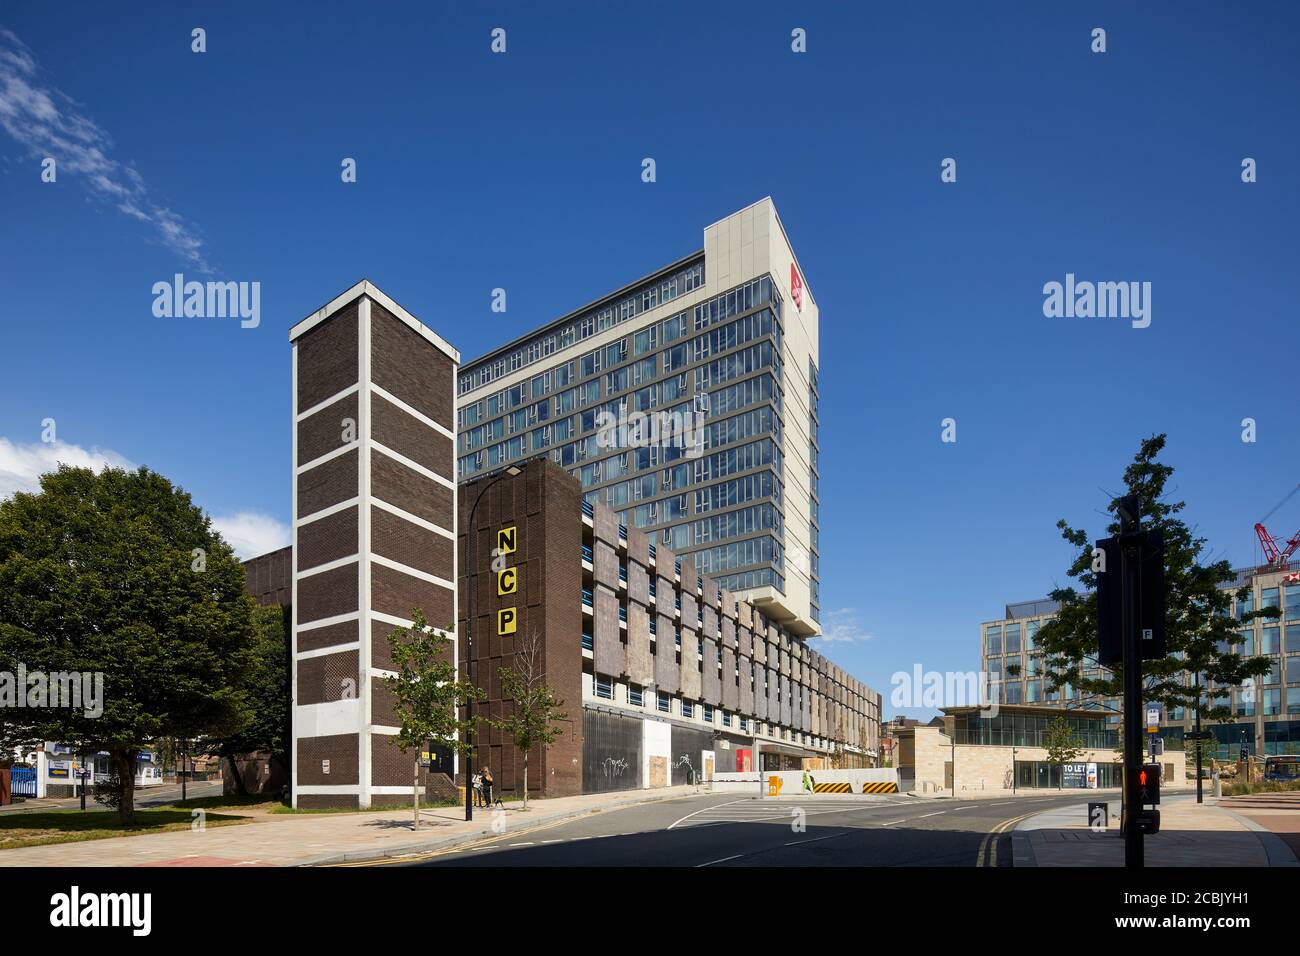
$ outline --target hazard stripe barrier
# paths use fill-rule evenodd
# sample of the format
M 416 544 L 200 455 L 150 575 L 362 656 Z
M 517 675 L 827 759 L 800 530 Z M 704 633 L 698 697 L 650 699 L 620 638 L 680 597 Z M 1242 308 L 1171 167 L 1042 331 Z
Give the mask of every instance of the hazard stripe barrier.
M 864 782 L 862 793 L 867 794 L 876 794 L 895 793 L 899 792 L 897 784 L 893 782 Z
M 821 783 L 813 785 L 813 792 L 818 793 L 852 793 L 851 783 Z

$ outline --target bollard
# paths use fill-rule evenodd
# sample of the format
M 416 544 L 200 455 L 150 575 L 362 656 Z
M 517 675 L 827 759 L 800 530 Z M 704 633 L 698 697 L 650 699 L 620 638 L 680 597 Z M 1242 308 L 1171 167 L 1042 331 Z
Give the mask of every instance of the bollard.
M 1213 780 L 1213 796 L 1219 799 L 1222 795 L 1222 782 L 1219 774 L 1217 771 L 1212 774 Z

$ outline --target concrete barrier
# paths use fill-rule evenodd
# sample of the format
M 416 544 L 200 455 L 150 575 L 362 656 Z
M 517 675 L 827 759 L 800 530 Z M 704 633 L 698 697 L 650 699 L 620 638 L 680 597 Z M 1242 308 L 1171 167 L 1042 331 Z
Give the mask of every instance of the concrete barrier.
M 900 792 L 896 768 L 874 768 L 868 769 L 821 770 L 808 772 L 813 791 L 818 794 L 881 795 Z M 718 792 L 760 792 L 765 796 L 796 796 L 804 792 L 803 771 L 773 771 L 764 774 L 746 773 L 715 773 L 713 780 L 713 791 Z

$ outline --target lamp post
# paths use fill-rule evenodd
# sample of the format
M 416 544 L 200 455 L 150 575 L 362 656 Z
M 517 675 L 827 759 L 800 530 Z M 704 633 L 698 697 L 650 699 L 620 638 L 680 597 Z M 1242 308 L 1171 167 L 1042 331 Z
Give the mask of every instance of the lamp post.
M 505 478 L 520 475 L 521 469 L 515 466 L 509 466 L 485 483 L 476 498 L 469 514 L 467 528 L 467 603 L 465 681 L 472 686 L 472 662 L 473 654 L 472 631 L 474 618 L 475 545 L 477 535 L 474 521 L 477 508 L 487 491 L 494 485 Z M 465 821 L 472 821 L 472 789 L 471 778 L 474 755 L 474 741 L 472 725 L 473 709 L 473 698 L 468 696 L 465 704 L 466 724 L 466 742 L 464 774 L 465 788 Z

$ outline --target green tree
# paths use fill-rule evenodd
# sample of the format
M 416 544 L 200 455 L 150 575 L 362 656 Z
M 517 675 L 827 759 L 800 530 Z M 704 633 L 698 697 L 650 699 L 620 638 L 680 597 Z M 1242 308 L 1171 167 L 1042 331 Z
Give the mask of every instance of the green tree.
M 1050 721 L 1044 729 L 1042 745 L 1047 752 L 1046 762 L 1060 766 L 1077 760 L 1084 752 L 1081 746 L 1082 742 L 1065 717 L 1061 716 Z
M 556 696 L 546 680 L 543 657 L 544 643 L 539 632 L 534 628 L 517 646 L 512 666 L 502 666 L 498 671 L 504 701 L 509 702 L 509 713 L 505 718 L 488 720 L 490 724 L 508 736 L 523 758 L 523 811 L 527 811 L 528 777 L 530 753 L 534 747 L 549 748 L 564 731 L 557 723 L 568 719 L 568 714 L 560 710 L 565 702 Z
M 395 712 L 401 728 L 395 739 L 402 753 L 415 748 L 413 796 L 415 829 L 419 829 L 419 752 L 426 742 L 438 740 L 463 756 L 470 752 L 469 734 L 476 722 L 459 719 L 460 711 L 469 700 L 481 700 L 484 692 L 459 679 L 453 662 L 452 643 L 445 630 L 438 630 L 429 625 L 421 609 L 415 608 L 411 614 L 412 627 L 393 630 L 388 636 L 395 675 L 383 679 L 395 698 Z M 466 772 L 466 786 L 470 775 Z
M 20 662 L 32 671 L 103 675 L 102 714 L 64 706 L 29 711 L 25 716 L 38 739 L 70 742 L 93 752 L 106 750 L 119 782 L 118 812 L 123 825 L 134 823 L 134 781 L 137 754 L 147 742 L 165 736 L 192 737 L 231 733 L 245 722 L 248 713 L 239 684 L 250 657 L 252 599 L 246 594 L 243 567 L 186 492 L 149 470 L 61 468 L 42 477 L 40 493 L 20 493 L 0 503 L 0 669 L 13 671 Z
M 1165 548 L 1166 621 L 1167 657 L 1143 662 L 1144 702 L 1194 709 L 1198 695 L 1193 676 L 1199 672 L 1202 697 L 1208 679 L 1219 689 L 1240 685 L 1249 678 L 1269 672 L 1267 658 L 1240 656 L 1232 649 L 1242 641 L 1232 614 L 1233 591 L 1225 588 L 1236 580 L 1228 560 L 1204 563 L 1206 540 L 1196 535 L 1180 517 L 1186 503 L 1166 500 L 1165 489 L 1174 468 L 1157 460 L 1167 441 L 1162 433 L 1143 440 L 1138 453 L 1122 474 L 1126 491 L 1112 499 L 1107 510 L 1114 516 L 1105 533 L 1118 535 L 1117 501 L 1125 495 L 1139 495 L 1143 529 L 1162 531 Z M 1069 684 L 1088 699 L 1122 695 L 1123 673 L 1119 663 L 1097 668 L 1098 640 L 1096 585 L 1092 535 L 1061 520 L 1057 524 L 1065 541 L 1078 550 L 1067 572 L 1081 587 L 1068 586 L 1051 591 L 1051 597 L 1061 604 L 1058 614 L 1038 631 L 1034 645 L 1043 650 L 1044 675 L 1051 691 Z M 1231 717 L 1228 706 L 1202 706 L 1202 717 L 1220 720 Z M 1276 608 L 1245 614 L 1243 618 L 1278 617 Z
M 227 761 L 238 793 L 247 794 L 247 783 L 241 776 L 236 757 L 265 752 L 272 763 L 286 761 L 290 743 L 290 712 L 291 678 L 288 660 L 290 636 L 289 610 L 278 606 L 258 606 L 252 611 L 254 637 L 250 665 L 243 676 L 242 684 L 250 714 L 248 722 L 233 734 L 204 741 L 206 752 L 217 754 Z

